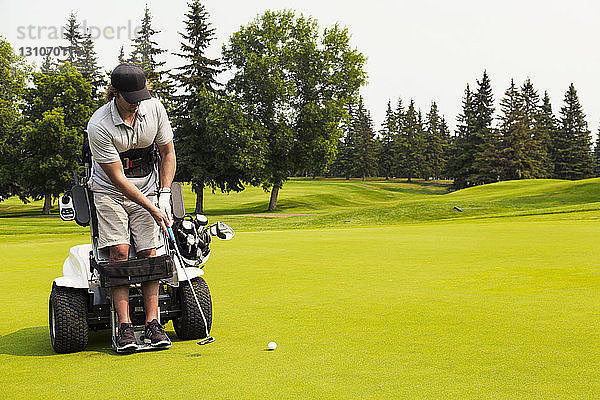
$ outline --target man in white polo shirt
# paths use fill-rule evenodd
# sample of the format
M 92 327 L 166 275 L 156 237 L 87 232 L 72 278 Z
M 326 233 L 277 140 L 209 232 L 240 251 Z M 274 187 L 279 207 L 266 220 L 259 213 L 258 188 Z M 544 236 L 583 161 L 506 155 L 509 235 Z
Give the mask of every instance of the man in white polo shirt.
M 171 225 L 170 189 L 176 167 L 176 160 L 173 143 L 173 133 L 164 107 L 159 100 L 151 97 L 146 85 L 146 79 L 142 70 L 133 64 L 121 64 L 111 73 L 111 83 L 107 92 L 107 103 L 98 109 L 91 118 L 87 127 L 90 147 L 93 158 L 92 172 L 88 185 L 93 192 L 98 221 L 98 248 L 108 248 L 111 263 L 128 259 L 131 236 L 134 242 L 138 258 L 153 257 L 159 244 L 159 227 L 166 231 L 166 227 Z M 158 321 L 158 281 L 150 281 L 142 285 L 146 318 L 146 336 L 153 346 L 166 346 L 172 344 Z M 129 286 L 111 288 L 111 292 L 119 320 L 118 349 L 123 351 L 137 348 L 129 312 Z M 154 145 L 160 154 L 160 165 L 156 168 Z

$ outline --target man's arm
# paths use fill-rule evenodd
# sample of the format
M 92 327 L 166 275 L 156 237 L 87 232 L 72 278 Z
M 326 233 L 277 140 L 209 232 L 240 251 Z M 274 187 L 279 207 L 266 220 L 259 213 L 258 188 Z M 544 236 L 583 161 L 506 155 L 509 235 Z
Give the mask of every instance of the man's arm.
M 171 188 L 172 180 L 173 182 L 176 166 L 176 160 L 173 142 L 171 139 L 169 142 L 163 145 L 157 145 L 160 153 L 160 187 L 158 197 L 158 206 L 167 216 L 169 221 L 168 225 L 170 226 L 172 222 Z
M 176 158 L 173 141 L 172 140 L 164 145 L 158 145 L 158 147 L 161 159 L 160 166 L 160 188 L 170 188 L 173 181 L 176 168 Z
M 166 227 L 169 226 L 168 217 L 157 207 L 134 185 L 125 177 L 121 161 L 118 161 L 110 163 L 98 163 L 109 178 L 115 187 L 129 199 L 143 207 L 150 213 L 157 223 L 168 235 Z

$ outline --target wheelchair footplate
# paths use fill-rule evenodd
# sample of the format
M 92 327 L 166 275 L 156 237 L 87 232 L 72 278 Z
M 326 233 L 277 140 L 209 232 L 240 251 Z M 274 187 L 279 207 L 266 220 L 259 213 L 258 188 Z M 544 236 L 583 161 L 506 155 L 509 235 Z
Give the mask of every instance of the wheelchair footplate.
M 166 345 L 156 346 L 152 346 L 149 339 L 145 338 L 143 330 L 138 330 L 134 332 L 136 340 L 137 347 L 122 350 L 117 348 L 116 341 L 116 335 L 113 335 L 112 340 L 112 347 L 114 351 L 120 354 L 124 354 L 145 351 L 151 351 L 168 349 L 172 346 L 172 342 Z
M 124 354 L 144 351 L 163 350 L 172 347 L 172 343 L 169 339 L 169 343 L 165 345 L 153 346 L 150 341 L 150 339 L 145 338 L 145 331 L 144 326 L 134 326 L 134 334 L 136 341 L 136 347 L 129 347 L 125 349 L 119 349 L 116 342 L 118 335 L 118 316 L 113 306 L 111 309 L 111 341 L 113 350 L 117 353 Z M 158 315 L 160 315 L 160 307 L 158 310 Z

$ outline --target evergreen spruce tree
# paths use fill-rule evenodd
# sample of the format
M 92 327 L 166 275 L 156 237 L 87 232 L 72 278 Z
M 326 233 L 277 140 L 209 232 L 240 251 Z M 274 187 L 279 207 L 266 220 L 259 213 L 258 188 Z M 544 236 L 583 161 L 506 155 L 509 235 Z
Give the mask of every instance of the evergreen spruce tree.
M 600 177 L 600 130 L 599 128 L 598 137 L 595 144 L 593 158 L 594 156 L 594 176 L 596 177 Z
M 383 123 L 383 127 L 380 133 L 380 143 L 378 157 L 379 176 L 384 176 L 387 181 L 393 173 L 394 161 L 395 156 L 394 151 L 394 142 L 396 139 L 398 128 L 397 119 L 390 102 L 387 103 L 386 115 Z
M 206 57 L 206 50 L 215 36 L 215 29 L 210 27 L 208 19 L 208 13 L 203 5 L 197 0 L 193 0 L 188 4 L 189 9 L 186 15 L 185 26 L 185 32 L 179 34 L 183 40 L 180 44 L 180 53 L 175 54 L 186 60 L 187 64 L 176 69 L 180 72 L 173 76 L 179 81 L 179 86 L 185 89 L 188 95 L 181 100 L 190 100 L 185 102 L 190 108 L 195 106 L 193 99 L 195 93 L 205 88 L 210 91 L 215 91 L 219 85 L 216 80 L 216 76 L 220 71 L 221 64 L 219 60 Z
M 376 171 L 375 136 L 372 125 L 372 120 L 369 111 L 365 109 L 363 99 L 360 98 L 353 124 L 354 142 L 355 151 L 354 156 L 354 162 L 355 170 L 364 182 L 366 178 L 372 176 Z
M 402 139 L 400 145 L 402 157 L 402 163 L 401 167 L 404 177 L 405 175 L 410 183 L 413 178 L 419 178 L 423 176 L 424 170 L 426 142 L 423 128 L 422 119 L 420 112 L 416 110 L 414 100 L 411 100 L 403 119 L 403 128 L 400 134 Z
M 488 183 L 497 181 L 500 174 L 500 148 L 499 135 L 492 125 L 494 110 L 491 83 L 486 71 L 484 71 L 482 79 L 477 81 L 478 89 L 474 96 L 473 102 L 474 108 L 474 124 L 470 139 L 474 150 L 472 173 L 467 180 L 476 185 Z
M 351 131 L 346 133 L 340 141 L 338 151 L 338 159 L 336 167 L 337 170 L 340 175 L 345 177 L 346 181 L 355 174 L 354 156 L 355 152 L 355 142 L 354 144 L 355 135 Z
M 103 103 L 101 94 L 106 84 L 105 74 L 98 65 L 96 54 L 93 41 L 89 32 L 85 33 L 81 32 L 80 24 L 77 21 L 76 14 L 72 12 L 67 19 L 67 23 L 63 29 L 63 38 L 68 41 L 68 48 L 69 50 L 67 58 L 59 60 L 59 64 L 67 62 L 76 68 L 86 81 L 90 83 L 92 90 L 92 97 L 97 106 Z
M 121 64 L 127 62 L 124 50 L 124 46 L 123 45 L 120 47 L 120 51 L 118 57 L 118 63 Z
M 474 185 L 493 182 L 497 180 L 500 172 L 499 135 L 492 126 L 494 109 L 490 79 L 485 70 L 482 79 L 478 83 L 478 92 L 472 92 L 468 84 L 463 98 L 463 110 L 458 119 L 457 135 L 453 142 L 449 170 L 454 179 L 453 188 L 458 189 Z
M 203 188 L 208 187 L 226 192 L 243 190 L 245 183 L 258 184 L 261 178 L 256 172 L 263 167 L 264 145 L 261 141 L 265 134 L 264 128 L 251 119 L 243 109 L 230 98 L 216 90 L 217 83 L 215 77 L 219 71 L 219 61 L 206 57 L 206 50 L 214 37 L 214 30 L 208 22 L 208 14 L 200 1 L 194 0 L 188 3 L 189 8 L 186 16 L 184 33 L 180 33 L 182 40 L 178 55 L 185 60 L 185 64 L 178 68 L 179 73 L 174 75 L 183 94 L 177 97 L 177 106 L 175 110 L 175 144 L 178 161 L 177 180 L 191 183 L 192 189 L 196 194 L 196 212 L 203 212 Z
M 89 32 L 83 35 L 82 47 L 81 50 L 80 57 L 76 64 L 78 71 L 82 74 L 83 78 L 91 84 L 92 90 L 92 97 L 99 105 L 103 104 L 102 94 L 107 83 L 105 79 L 105 75 L 99 66 L 97 60 L 97 55 L 94 49 L 94 44 Z
M 159 48 L 158 43 L 154 40 L 154 36 L 161 32 L 156 30 L 152 26 L 152 17 L 149 8 L 146 6 L 144 10 L 144 15 L 141 22 L 141 27 L 137 35 L 133 40 L 133 49 L 129 61 L 137 65 L 143 70 L 151 89 L 151 93 L 160 99 L 165 106 L 169 114 L 172 110 L 173 106 L 172 101 L 174 90 L 174 86 L 166 71 L 162 70 L 166 61 L 159 61 L 158 58 L 167 51 Z
M 394 112 L 395 111 L 396 128 L 396 132 L 400 132 L 402 130 L 405 120 L 405 116 L 406 112 L 401 98 L 398 99 Z
M 428 141 L 427 128 L 425 123 L 425 119 L 420 109 L 419 109 L 417 113 L 417 123 L 419 127 L 420 135 L 423 145 L 422 149 L 422 153 L 421 164 L 419 168 L 419 177 L 421 178 L 428 179 L 431 175 L 431 169 L 427 162 L 427 153 Z
M 426 176 L 436 179 L 441 179 L 445 172 L 446 168 L 447 156 L 449 141 L 449 134 L 447 125 L 443 118 L 439 114 L 438 108 L 436 103 L 432 102 L 429 113 L 426 116 L 425 126 L 426 138 L 425 163 L 426 169 Z
M 533 161 L 532 168 L 530 175 L 534 178 L 546 178 L 550 176 L 548 172 L 549 156 L 547 147 L 548 139 L 545 130 L 539 130 L 539 125 L 538 121 L 541 117 L 542 110 L 539 96 L 529 77 L 524 83 L 520 90 L 523 106 L 523 124 L 528 132 L 527 137 L 532 140 L 531 147 L 531 156 Z
M 339 139 L 338 142 L 335 161 L 333 162 L 332 169 L 334 176 L 340 176 L 345 177 L 346 180 L 349 180 L 353 173 L 352 166 L 352 155 L 354 151 L 353 142 L 353 137 L 347 133 L 345 133 L 342 138 Z
M 477 143 L 474 136 L 476 111 L 475 107 L 474 94 L 467 83 L 462 102 L 462 112 L 458 117 L 457 134 L 453 141 L 451 149 L 451 155 L 449 163 L 449 175 L 454 179 L 453 188 L 458 189 L 464 188 L 475 184 L 470 180 L 474 173 L 474 162 L 478 147 L 481 143 Z
M 501 101 L 501 110 L 503 114 L 500 118 L 501 122 L 500 130 L 502 135 L 502 156 L 503 172 L 501 178 L 509 180 L 534 178 L 536 173 L 536 159 L 535 144 L 531 132 L 534 114 L 532 110 L 533 104 L 526 104 L 524 96 L 515 85 L 514 80 L 511 80 L 511 84 L 505 93 L 505 97 Z M 532 98 L 528 99 L 531 103 Z M 528 87 L 527 90 L 533 89 Z
M 555 176 L 560 179 L 584 179 L 593 176 L 593 159 L 591 149 L 591 134 L 588 127 L 583 110 L 579 102 L 578 96 L 573 84 L 571 84 L 566 93 L 564 99 L 564 105 L 561 110 L 560 126 L 555 136 L 553 145 L 555 153 L 554 163 L 555 169 Z
M 556 135 L 557 124 L 556 119 L 553 113 L 551 103 L 546 90 L 534 122 L 534 139 L 536 142 L 538 150 L 538 160 L 539 173 L 538 177 L 543 178 L 552 178 L 554 173 L 553 156 L 554 152 L 552 142 L 552 138 Z
M 437 179 L 446 179 L 450 176 L 449 171 L 449 162 L 451 157 L 451 153 L 453 144 L 453 137 L 451 133 L 447 123 L 444 117 L 441 117 L 439 132 L 442 139 L 442 146 L 443 152 L 441 158 L 441 172 Z
M 84 39 L 80 27 L 80 25 L 77 21 L 76 13 L 72 12 L 67 19 L 67 24 L 63 28 L 63 37 L 69 42 L 68 49 L 67 58 L 59 60 L 60 63 L 68 62 L 77 68 L 83 52 L 82 48 Z
M 208 14 L 204 7 L 198 0 L 188 3 L 189 9 L 186 14 L 185 31 L 179 34 L 183 39 L 180 45 L 180 51 L 177 55 L 184 59 L 186 64 L 178 68 L 179 73 L 174 75 L 180 88 L 185 92 L 177 98 L 177 106 L 174 113 L 175 117 L 176 152 L 178 156 L 178 165 L 177 176 L 179 180 L 191 183 L 192 189 L 196 194 L 196 212 L 203 212 L 203 189 L 211 184 L 209 169 L 213 151 L 213 140 L 209 135 L 207 117 L 210 111 L 203 95 L 204 92 L 214 92 L 216 84 L 215 77 L 218 73 L 219 60 L 210 59 L 205 56 L 206 50 L 214 38 L 214 28 L 209 27 Z
M 399 98 L 394 111 L 395 121 L 395 129 L 394 139 L 391 145 L 393 154 L 392 159 L 391 172 L 392 176 L 400 177 L 400 176 L 404 175 L 403 166 L 405 164 L 405 160 L 403 150 L 405 146 L 405 137 L 402 133 L 406 125 L 405 121 L 406 119 L 406 112 L 401 98 Z

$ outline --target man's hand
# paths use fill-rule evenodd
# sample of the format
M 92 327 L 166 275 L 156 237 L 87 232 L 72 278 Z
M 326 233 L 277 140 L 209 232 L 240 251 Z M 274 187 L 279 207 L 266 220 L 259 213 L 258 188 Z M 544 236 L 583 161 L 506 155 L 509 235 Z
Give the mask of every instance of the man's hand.
M 158 208 L 167 216 L 168 220 L 168 226 L 172 226 L 172 219 L 171 196 L 171 188 L 160 188 L 158 196 Z
M 157 224 L 161 227 L 167 236 L 169 236 L 167 228 L 171 226 L 171 222 L 167 216 L 162 210 L 155 206 L 153 206 L 149 211 L 152 216 L 155 220 Z

